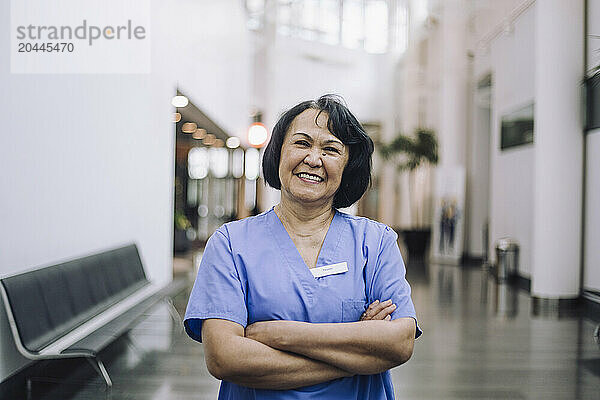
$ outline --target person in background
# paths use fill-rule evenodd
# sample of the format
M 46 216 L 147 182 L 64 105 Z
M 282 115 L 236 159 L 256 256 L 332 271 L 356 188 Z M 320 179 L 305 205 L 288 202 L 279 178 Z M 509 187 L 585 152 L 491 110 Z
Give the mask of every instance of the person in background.
M 275 126 L 262 163 L 265 180 L 272 187 L 281 191 L 281 201 L 267 212 L 223 225 L 208 240 L 190 297 L 184 320 L 185 329 L 190 337 L 203 343 L 206 364 L 210 373 L 221 381 L 219 399 L 333 399 L 380 400 L 395 399 L 389 370 L 408 361 L 412 354 L 415 340 L 420 334 L 396 234 L 392 229 L 375 221 L 342 213 L 337 209 L 350 206 L 362 196 L 370 184 L 373 143 L 355 117 L 338 96 L 326 95 L 315 101 L 304 101 L 284 113 Z

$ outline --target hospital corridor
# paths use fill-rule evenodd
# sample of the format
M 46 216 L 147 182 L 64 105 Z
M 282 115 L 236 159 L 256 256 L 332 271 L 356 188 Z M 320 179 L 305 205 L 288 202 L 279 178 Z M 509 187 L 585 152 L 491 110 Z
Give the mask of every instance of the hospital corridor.
M 0 8 L 0 165 L 0 400 L 598 400 L 600 394 L 600 0 L 38 0 L 8 0 Z

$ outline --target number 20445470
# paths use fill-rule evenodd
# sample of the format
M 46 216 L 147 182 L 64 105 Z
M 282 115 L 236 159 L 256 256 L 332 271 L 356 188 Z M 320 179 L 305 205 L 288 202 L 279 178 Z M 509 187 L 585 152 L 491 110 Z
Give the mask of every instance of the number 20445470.
M 74 44 L 70 42 L 54 43 L 49 42 L 45 43 L 36 43 L 22 42 L 18 44 L 18 53 L 43 52 L 51 53 L 54 52 L 60 53 L 63 52 L 74 52 Z

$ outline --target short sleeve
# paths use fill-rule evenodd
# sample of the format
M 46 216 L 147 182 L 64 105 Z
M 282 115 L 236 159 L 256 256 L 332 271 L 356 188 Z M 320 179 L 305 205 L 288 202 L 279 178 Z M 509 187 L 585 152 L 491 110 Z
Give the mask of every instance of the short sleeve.
M 187 334 L 193 339 L 201 342 L 201 330 L 203 320 L 212 318 L 229 320 L 246 327 L 247 323 L 247 310 L 245 299 L 244 286 L 234 263 L 229 238 L 220 228 L 208 240 L 204 250 L 195 282 L 190 295 L 184 319 L 184 326 Z
M 395 311 L 391 314 L 392 319 L 396 319 L 408 317 L 415 319 L 416 327 L 416 333 L 415 338 L 419 337 L 422 333 L 418 325 L 415 309 L 411 297 L 411 288 L 405 277 L 406 273 L 405 267 L 397 242 L 398 235 L 389 227 L 385 227 L 382 237 L 377 256 L 377 261 L 371 265 L 371 270 L 367 270 L 367 280 L 369 299 L 370 302 L 377 300 L 384 301 L 390 299 L 397 307 Z

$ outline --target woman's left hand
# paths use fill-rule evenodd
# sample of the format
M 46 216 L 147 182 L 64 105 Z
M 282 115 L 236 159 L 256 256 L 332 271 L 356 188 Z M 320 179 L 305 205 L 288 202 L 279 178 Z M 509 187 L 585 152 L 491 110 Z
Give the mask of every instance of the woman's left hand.
M 384 320 L 388 321 L 391 320 L 391 315 L 396 308 L 396 305 L 392 303 L 391 299 L 381 302 L 377 300 L 370 304 L 366 311 L 360 316 L 360 321 L 375 320 Z

